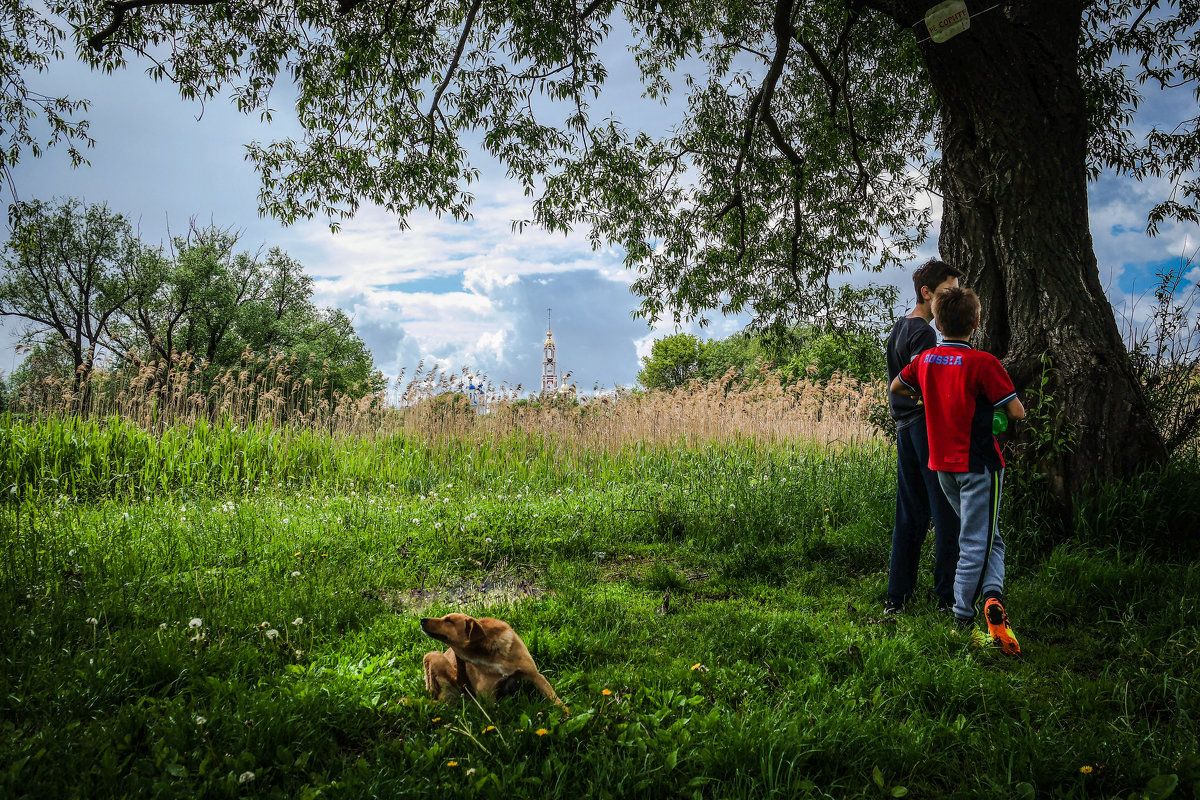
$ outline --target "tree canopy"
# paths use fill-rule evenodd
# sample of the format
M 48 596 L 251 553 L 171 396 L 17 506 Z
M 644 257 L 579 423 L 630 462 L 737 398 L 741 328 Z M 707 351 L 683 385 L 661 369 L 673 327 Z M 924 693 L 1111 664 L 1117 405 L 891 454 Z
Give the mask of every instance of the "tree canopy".
M 540 0 L 536 3 L 362 0 L 232 3 L 210 0 L 56 1 L 50 8 L 69 23 L 81 56 L 108 71 L 138 59 L 156 79 L 173 79 L 185 97 L 212 99 L 227 93 L 244 112 L 272 116 L 271 92 L 282 81 L 294 83 L 302 138 L 250 144 L 250 156 L 263 177 L 262 207 L 284 221 L 317 215 L 339 220 L 367 201 L 404 216 L 418 207 L 465 218 L 477 169 L 465 142 L 474 138 L 534 197 L 532 221 L 553 229 L 587 225 L 595 239 L 620 243 L 641 275 L 635 287 L 649 316 L 754 310 L 758 323 L 810 317 L 837 302 L 829 273 L 898 263 L 909 255 L 929 229 L 929 206 L 917 197 L 939 183 L 938 94 L 930 90 L 921 49 L 923 3 L 845 0 L 714 3 Z M 1101 0 L 1077 4 L 1085 13 L 1076 62 L 1088 90 L 1089 170 L 1170 177 L 1173 189 L 1152 212 L 1151 226 L 1166 218 L 1197 219 L 1197 118 L 1179 120 L 1138 137 L 1132 119 L 1144 87 L 1197 85 L 1196 0 Z M 590 109 L 607 78 L 613 37 L 627 38 L 649 97 L 665 99 L 682 90 L 688 112 L 666 136 L 652 137 Z M 1004 12 L 994 11 L 974 23 L 988 26 Z

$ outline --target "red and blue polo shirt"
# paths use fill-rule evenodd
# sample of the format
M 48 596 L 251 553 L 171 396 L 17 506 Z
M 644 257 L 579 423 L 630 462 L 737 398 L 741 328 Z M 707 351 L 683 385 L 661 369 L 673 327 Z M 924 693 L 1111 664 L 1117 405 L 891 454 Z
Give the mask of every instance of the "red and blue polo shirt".
M 940 345 L 920 354 L 901 370 L 899 378 L 905 386 L 923 396 L 929 443 L 929 468 L 936 471 L 980 473 L 1004 468 L 1004 461 L 992 431 L 992 414 L 1017 396 L 1012 381 L 998 359 L 990 354 L 976 350 L 965 342 L 946 340 Z

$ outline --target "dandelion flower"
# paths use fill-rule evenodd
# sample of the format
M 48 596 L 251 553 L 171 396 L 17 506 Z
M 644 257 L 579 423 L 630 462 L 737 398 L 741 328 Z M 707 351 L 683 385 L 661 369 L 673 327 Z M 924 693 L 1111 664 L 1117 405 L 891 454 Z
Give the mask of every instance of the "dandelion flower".
M 441 721 L 441 717 L 436 717 L 431 719 L 432 724 L 433 723 L 437 723 Z
M 1085 775 L 1089 774 L 1093 772 L 1093 767 L 1089 765 L 1084 765 L 1079 768 L 1080 773 Z
M 301 554 L 300 550 L 293 554 L 295 557 L 299 557 Z
M 163 622 L 159 625 L 160 630 L 166 630 L 168 627 L 168 623 L 164 622 Z
M 201 618 L 192 618 L 188 624 L 189 628 L 200 628 L 203 624 Z
M 690 669 L 691 671 L 695 671 L 699 670 L 704 669 L 703 664 L 698 662 L 699 663 L 694 664 Z
M 279 634 L 278 630 L 272 628 L 265 632 L 265 636 L 270 640 L 275 639 Z
M 239 777 L 239 784 L 246 784 L 251 782 L 255 780 L 255 776 L 254 772 L 250 771 L 244 771 Z
M 535 731 L 536 735 L 540 737 L 545 735 L 550 732 L 544 728 L 540 728 Z
M 293 571 L 292 573 L 292 577 L 296 578 L 300 577 L 301 573 L 298 571 Z
M 483 731 L 484 734 L 486 734 L 496 729 L 494 725 L 488 725 Z
M 455 760 L 449 760 L 451 761 L 447 761 L 446 766 L 449 767 L 457 767 L 459 763 Z
M 292 624 L 295 626 L 299 626 L 303 624 L 305 620 L 301 617 L 297 617 L 293 622 Z
M 194 724 L 197 726 L 203 726 L 207 721 L 205 717 L 201 716 L 196 716 L 194 719 Z
M 601 694 L 606 697 L 611 695 L 612 693 L 611 689 L 606 688 L 602 690 Z
M 476 770 L 475 768 L 471 768 L 467 770 L 466 769 L 465 776 L 471 776 L 475 774 Z
M 98 619 L 94 617 L 90 617 L 85 620 L 86 624 L 94 625 L 98 625 Z

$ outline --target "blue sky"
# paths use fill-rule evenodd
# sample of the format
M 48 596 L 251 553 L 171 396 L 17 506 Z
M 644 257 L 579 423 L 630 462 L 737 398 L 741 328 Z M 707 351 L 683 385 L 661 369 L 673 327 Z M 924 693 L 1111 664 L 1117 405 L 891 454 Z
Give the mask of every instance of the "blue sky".
M 14 173 L 22 199 L 75 196 L 92 203 L 103 202 L 133 219 L 145 240 L 157 242 L 186 229 L 189 218 L 242 229 L 245 250 L 278 245 L 302 262 L 315 280 L 317 304 L 344 308 L 372 352 L 378 367 L 391 377 L 421 361 L 484 371 L 497 384 L 537 386 L 547 307 L 552 307 L 561 373 L 570 370 L 580 389 L 632 383 L 653 338 L 675 331 L 672 326 L 655 330 L 631 316 L 638 301 L 627 289 L 631 278 L 616 250 L 592 251 L 582 233 L 562 236 L 531 229 L 514 234 L 510 221 L 530 216 L 527 197 L 494 166 L 479 160 L 484 179 L 475 188 L 474 218 L 465 224 L 423 213 L 409 217 L 409 230 L 400 232 L 395 219 L 380 209 L 365 207 L 335 235 L 320 219 L 287 227 L 257 214 L 258 178 L 243 157 L 245 143 L 299 134 L 283 107 L 270 127 L 238 113 L 225 101 L 212 101 L 204 108 L 181 100 L 172 85 L 154 83 L 136 68 L 112 75 L 95 74 L 69 60 L 36 78 L 36 90 L 89 98 L 93 104 L 87 115 L 96 144 L 87 154 L 93 166 L 72 169 L 63 153 L 52 150 L 41 159 L 27 158 Z M 1162 182 L 1140 183 L 1107 175 L 1090 187 L 1092 230 L 1102 280 L 1116 306 L 1129 308 L 1130 298 L 1150 287 L 1157 267 L 1195 252 L 1200 243 L 1198 227 L 1167 224 L 1156 239 L 1145 235 L 1146 213 L 1168 190 Z M 610 65 L 610 86 L 591 111 L 602 116 L 605 98 L 619 98 L 623 120 L 635 127 L 660 130 L 672 109 L 628 102 L 639 94 L 630 56 L 616 49 L 624 61 Z M 1149 92 L 1136 125 L 1143 130 L 1157 120 L 1182 120 L 1196 112 L 1189 91 L 1170 96 Z M 936 252 L 936 232 L 905 269 L 851 279 L 896 282 L 906 299 L 912 293 L 907 271 Z M 739 329 L 746 320 L 716 318 L 703 335 L 722 336 Z M 0 333 L 0 346 L 9 354 L 18 326 L 10 319 Z M 0 357 L 0 369 L 7 369 L 10 358 Z

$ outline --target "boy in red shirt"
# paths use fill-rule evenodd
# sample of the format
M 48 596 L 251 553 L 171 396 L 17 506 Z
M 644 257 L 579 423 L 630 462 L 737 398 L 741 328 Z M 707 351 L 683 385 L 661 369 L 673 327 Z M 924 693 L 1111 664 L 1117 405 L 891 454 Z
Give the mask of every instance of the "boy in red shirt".
M 982 595 L 990 637 L 1009 656 L 1021 652 L 1003 604 L 1005 545 L 996 528 L 1005 463 L 991 430 L 994 411 L 1002 409 L 1011 419 L 1022 419 L 1025 411 L 1005 370 L 996 357 L 974 349 L 966 342 L 980 321 L 980 302 L 970 289 L 950 288 L 938 292 L 932 304 L 935 321 L 945 338 L 942 345 L 926 351 L 909 363 L 891 383 L 889 391 L 913 397 L 923 396 L 929 441 L 929 468 L 937 472 L 940 485 L 960 520 L 959 558 L 956 570 L 954 612 L 961 627 L 972 627 L 977 603 Z

